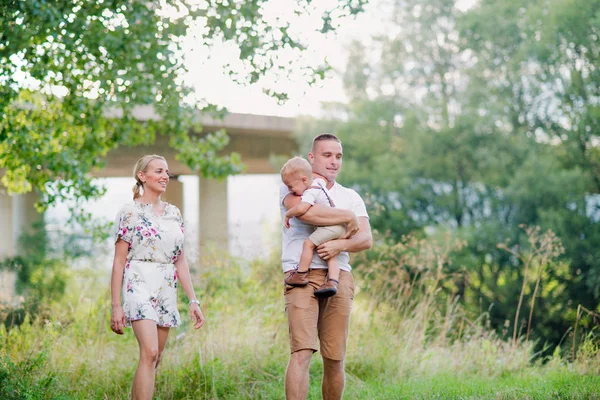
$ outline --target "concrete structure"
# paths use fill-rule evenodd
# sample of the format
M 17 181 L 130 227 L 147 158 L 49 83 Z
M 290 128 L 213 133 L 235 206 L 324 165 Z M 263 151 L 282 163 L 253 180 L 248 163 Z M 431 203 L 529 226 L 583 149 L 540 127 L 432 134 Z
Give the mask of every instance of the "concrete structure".
M 35 209 L 34 205 L 37 200 L 37 194 L 32 192 L 18 196 L 8 196 L 0 185 L 0 261 L 6 258 L 17 256 L 19 249 L 19 239 L 23 233 L 29 232 L 34 223 L 42 221 L 42 215 Z M 16 273 L 9 271 L 0 271 L 0 302 L 11 301 L 14 297 L 14 289 L 16 277 Z
M 224 128 L 231 139 L 223 153 L 238 152 L 247 168 L 245 173 L 273 173 L 277 172 L 269 162 L 269 157 L 273 155 L 282 154 L 288 155 L 296 151 L 297 147 L 293 136 L 294 120 L 289 118 L 232 113 L 227 115 L 222 121 L 207 117 L 202 118 L 203 133 L 210 133 Z M 133 148 L 121 148 L 109 153 L 107 157 L 107 164 L 105 168 L 95 172 L 95 176 L 102 177 L 116 177 L 131 176 L 133 165 L 138 157 L 147 154 L 159 154 L 168 159 L 170 172 L 175 175 L 187 175 L 196 173 L 175 159 L 175 151 L 168 146 L 169 139 L 167 135 L 158 135 L 155 142 L 152 146 L 140 146 Z M 135 117 L 142 121 L 158 118 L 150 107 L 141 107 L 134 110 Z
M 294 123 L 293 119 L 279 117 L 234 113 L 226 115 L 223 121 L 204 116 L 201 120 L 204 135 L 224 128 L 231 139 L 223 154 L 234 152 L 239 153 L 246 168 L 244 172 L 250 174 L 277 173 L 278 171 L 269 161 L 273 155 L 291 155 L 297 151 L 297 145 L 293 135 Z M 199 176 L 199 244 L 201 248 L 207 245 L 216 245 L 227 248 L 228 242 L 227 197 L 227 182 L 210 179 Z M 176 152 L 168 145 L 169 137 L 165 135 L 158 135 L 153 146 L 141 146 L 133 148 L 120 148 L 108 154 L 106 167 L 94 173 L 98 177 L 131 177 L 133 165 L 138 158 L 146 154 L 158 154 L 165 157 L 169 165 L 170 173 L 177 176 L 182 175 L 198 174 L 176 160 Z M 183 185 L 179 182 L 170 182 L 164 199 L 176 205 L 185 213 L 183 205 Z M 142 107 L 134 109 L 134 114 L 138 120 L 144 121 L 159 118 L 150 107 Z
M 269 161 L 270 157 L 276 155 L 289 155 L 297 151 L 297 146 L 293 135 L 294 119 L 246 114 L 229 114 L 222 120 L 216 120 L 209 117 L 202 117 L 203 134 L 225 129 L 230 137 L 230 142 L 223 153 L 237 152 L 241 154 L 242 160 L 246 167 L 245 173 L 257 174 L 279 172 Z M 200 177 L 199 182 L 200 211 L 199 232 L 199 247 L 212 244 L 227 248 L 228 240 L 227 180 L 221 181 Z M 33 207 L 35 196 L 31 194 L 20 196 L 9 196 L 0 190 L 0 232 L 2 236 L 0 243 L 0 260 L 17 254 L 17 240 L 21 233 L 36 220 L 42 219 Z M 105 168 L 94 172 L 96 177 L 132 177 L 132 168 L 137 159 L 146 154 L 161 154 L 168 160 L 170 173 L 177 175 L 198 174 L 175 159 L 175 151 L 168 146 L 169 137 L 160 134 L 152 146 L 143 146 L 132 148 L 120 148 L 107 154 L 107 164 Z M 183 202 L 183 184 L 174 178 L 170 183 L 164 199 L 176 205 L 185 213 Z M 136 118 L 142 121 L 159 118 L 150 107 L 135 108 L 134 114 Z M 1 293 L 5 291 L 4 287 L 0 287 Z

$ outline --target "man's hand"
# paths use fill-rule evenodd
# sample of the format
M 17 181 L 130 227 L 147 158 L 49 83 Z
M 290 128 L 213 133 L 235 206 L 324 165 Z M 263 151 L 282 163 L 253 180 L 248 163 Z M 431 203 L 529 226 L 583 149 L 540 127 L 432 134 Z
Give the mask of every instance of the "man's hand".
M 342 239 L 346 239 L 350 238 L 355 235 L 358 231 L 360 227 L 360 224 L 358 219 L 354 214 L 354 216 L 350 221 L 346 223 L 346 230 L 345 234 L 340 237 Z
M 344 251 L 343 244 L 343 240 L 331 240 L 318 246 L 316 250 L 319 257 L 326 261 L 332 258 L 337 256 L 340 252 Z

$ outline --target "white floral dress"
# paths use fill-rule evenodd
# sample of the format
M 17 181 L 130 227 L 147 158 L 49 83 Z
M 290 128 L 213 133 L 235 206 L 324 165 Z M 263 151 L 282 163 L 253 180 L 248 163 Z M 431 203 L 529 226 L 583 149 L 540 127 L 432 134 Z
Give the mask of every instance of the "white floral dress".
M 174 263 L 182 252 L 184 241 L 184 226 L 182 217 L 179 209 L 171 204 L 167 204 L 163 214 L 157 216 L 152 209 L 152 205 L 133 201 L 124 206 L 119 212 L 116 219 L 116 233 L 115 242 L 120 238 L 130 244 L 124 272 L 122 292 L 123 308 L 127 321 L 127 326 L 131 326 L 131 321 L 146 319 L 155 321 L 159 327 L 174 327 L 180 324 L 180 317 L 177 307 L 177 273 Z

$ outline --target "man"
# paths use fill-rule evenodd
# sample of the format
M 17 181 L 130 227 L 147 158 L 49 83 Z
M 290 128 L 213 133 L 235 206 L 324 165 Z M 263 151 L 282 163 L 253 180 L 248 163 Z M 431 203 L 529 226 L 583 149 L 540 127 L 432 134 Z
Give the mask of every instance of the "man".
M 322 134 L 314 138 L 308 158 L 314 172 L 326 178 L 328 190 L 336 206 L 333 208 L 317 204 L 313 206 L 302 216 L 292 219 L 290 229 L 283 227 L 282 248 L 282 266 L 286 277 L 292 274 L 299 262 L 303 242 L 312 232 L 315 226 L 346 224 L 347 233 L 341 239 L 329 241 L 317 247 L 317 255 L 313 256 L 308 278 L 309 284 L 303 287 L 286 287 L 284 296 L 289 328 L 291 353 L 286 372 L 285 385 L 286 398 L 290 400 L 307 399 L 309 384 L 309 367 L 312 354 L 320 349 L 323 359 L 324 368 L 322 386 L 322 397 L 326 400 L 341 399 L 345 382 L 344 363 L 350 315 L 354 293 L 354 284 L 349 263 L 349 252 L 357 252 L 371 248 L 372 238 L 369 219 L 364 202 L 354 190 L 346 188 L 335 182 L 342 165 L 342 144 L 336 136 L 331 134 Z M 337 257 L 341 271 L 337 294 L 327 299 L 317 299 L 312 293 L 327 280 L 327 259 Z M 287 209 L 299 203 L 300 197 L 291 193 L 283 184 L 280 191 L 280 206 L 283 218 Z

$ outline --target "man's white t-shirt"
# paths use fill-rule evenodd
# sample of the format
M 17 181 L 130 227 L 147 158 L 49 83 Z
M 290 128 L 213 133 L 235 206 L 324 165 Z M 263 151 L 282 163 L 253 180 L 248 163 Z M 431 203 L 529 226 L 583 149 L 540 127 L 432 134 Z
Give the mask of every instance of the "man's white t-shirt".
M 315 227 L 304 223 L 297 218 L 290 219 L 290 228 L 282 227 L 282 268 L 284 272 L 295 269 L 299 263 L 302 250 L 303 241 L 314 231 Z M 336 207 L 342 209 L 347 209 L 353 211 L 357 217 L 368 217 L 365 204 L 361 197 L 354 190 L 344 187 L 336 182 L 328 192 Z M 339 266 L 341 270 L 350 271 L 349 256 L 348 252 L 342 252 L 337 257 Z M 284 198 L 290 193 L 286 185 L 282 183 L 280 190 L 280 209 L 283 222 L 285 217 L 286 209 L 283 203 Z M 323 269 L 327 268 L 327 263 L 318 256 L 315 251 L 310 267 L 314 269 Z

